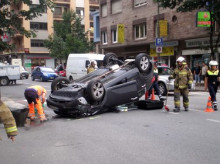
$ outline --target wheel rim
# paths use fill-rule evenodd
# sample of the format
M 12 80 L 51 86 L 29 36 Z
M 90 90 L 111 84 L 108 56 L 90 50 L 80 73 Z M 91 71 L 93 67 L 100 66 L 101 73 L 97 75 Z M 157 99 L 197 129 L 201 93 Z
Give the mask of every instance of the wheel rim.
M 2 79 L 1 82 L 1 84 L 4 85 L 2 86 L 7 85 L 7 80 L 6 79 Z
M 147 70 L 147 69 L 149 65 L 149 59 L 145 56 L 143 57 L 142 58 L 140 62 L 140 65 L 142 69 L 143 70 Z
M 98 82 L 94 84 L 93 89 L 93 93 L 96 99 L 98 99 L 102 97 L 104 93 L 104 89 L 102 83 Z
M 159 84 L 159 86 L 160 94 L 164 94 L 165 90 L 165 86 L 163 84 Z

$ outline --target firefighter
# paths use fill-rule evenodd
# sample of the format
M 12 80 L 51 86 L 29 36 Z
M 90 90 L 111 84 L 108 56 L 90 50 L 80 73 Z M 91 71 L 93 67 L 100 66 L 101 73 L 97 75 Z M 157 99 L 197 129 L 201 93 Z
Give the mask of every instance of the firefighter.
M 220 80 L 220 74 L 218 68 L 217 70 L 218 62 L 213 60 L 209 62 L 209 67 L 211 68 L 207 71 L 205 79 L 205 90 L 207 90 L 207 88 L 208 88 L 210 96 L 211 96 L 211 100 L 213 105 L 214 110 L 216 111 L 218 110 L 217 107 L 216 95 L 218 87 Z
M 35 118 L 35 110 L 34 108 L 35 106 L 38 112 L 38 115 L 40 119 L 41 122 L 48 120 L 46 119 L 44 111 L 42 105 L 45 101 L 46 94 L 46 90 L 42 87 L 38 85 L 34 85 L 36 86 L 27 87 L 29 88 L 25 89 L 24 95 L 27 100 L 29 108 L 29 111 L 28 116 L 32 122 Z
M 191 85 L 192 85 L 193 78 L 192 74 L 190 70 L 185 68 L 183 64 L 184 61 L 185 63 L 185 59 L 183 57 L 179 57 L 176 62 L 177 62 L 177 67 L 173 72 L 173 73 L 169 78 L 169 80 L 173 78 L 175 79 L 174 84 L 174 103 L 175 107 L 173 111 L 175 112 L 179 112 L 180 110 L 180 96 L 182 93 L 183 97 L 183 105 L 185 109 L 185 111 L 188 111 L 189 103 L 188 95 L 189 91 L 188 89 L 191 89 Z
M 0 100 L 0 119 L 3 123 L 8 137 L 10 139 L 14 142 L 15 141 L 15 137 L 17 134 L 17 128 L 14 117 L 13 116 L 9 108 L 3 103 L 1 99 Z M 0 139 L 1 141 L 1 137 Z

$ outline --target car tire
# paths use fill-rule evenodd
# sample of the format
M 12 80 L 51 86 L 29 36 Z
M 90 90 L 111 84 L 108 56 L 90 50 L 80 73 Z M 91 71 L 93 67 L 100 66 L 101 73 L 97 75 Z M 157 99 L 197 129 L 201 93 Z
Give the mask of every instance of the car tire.
M 104 98 L 105 90 L 102 82 L 98 80 L 93 80 L 89 82 L 87 86 L 87 94 L 88 94 L 87 96 L 88 100 L 91 104 L 99 102 Z
M 165 84 L 161 82 L 159 82 L 158 85 L 160 93 L 160 94 L 164 96 L 167 95 L 167 89 Z
M 110 53 L 112 52 L 105 54 L 103 61 L 104 66 L 112 65 L 116 63 L 115 62 L 111 60 L 115 58 L 116 59 L 118 59 L 117 55 L 114 53 Z
M 9 79 L 6 77 L 2 77 L 0 80 L 0 84 L 1 86 L 5 86 L 9 84 Z
M 40 80 L 42 82 L 44 82 L 43 77 L 41 75 Z
M 32 75 L 32 81 L 36 80 L 35 79 Z
M 148 55 L 144 53 L 141 53 L 137 55 L 135 59 L 135 64 L 137 68 L 138 68 L 141 73 L 147 73 L 149 71 L 150 65 L 150 59 Z
M 63 77 L 58 77 L 54 79 L 51 84 L 51 93 L 56 90 L 58 90 L 66 86 L 68 85 L 66 84 L 70 84 L 70 82 L 67 78 Z

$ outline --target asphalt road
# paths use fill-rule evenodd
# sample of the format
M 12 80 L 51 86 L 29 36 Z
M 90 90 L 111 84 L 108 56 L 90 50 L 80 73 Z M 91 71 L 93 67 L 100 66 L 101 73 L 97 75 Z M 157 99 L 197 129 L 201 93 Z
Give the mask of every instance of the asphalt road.
M 0 126 L 1 134 L 3 139 L 0 143 L 0 163 L 5 164 L 29 163 L 56 164 L 64 163 L 71 164 L 135 164 L 184 164 L 188 163 L 199 164 L 219 164 L 220 158 L 220 111 L 209 113 L 204 112 L 207 102 L 208 92 L 192 92 L 190 95 L 190 112 L 182 111 L 178 114 L 171 112 L 167 112 L 164 110 L 146 110 L 130 109 L 126 112 L 114 113 L 107 113 L 91 117 L 78 119 L 57 117 L 50 108 L 45 108 L 45 112 L 49 115 L 50 120 L 42 124 L 38 122 L 33 123 L 30 127 L 21 127 L 14 143 L 7 139 L 2 126 Z M 26 80 L 22 81 L 18 81 L 18 85 L 1 87 L 2 97 L 6 97 L 20 103 L 26 104 L 23 96 L 24 88 L 33 84 L 39 84 L 43 86 L 50 92 L 50 82 L 42 82 Z M 168 107 L 173 110 L 173 94 L 168 96 Z M 219 98 L 219 92 L 217 97 Z

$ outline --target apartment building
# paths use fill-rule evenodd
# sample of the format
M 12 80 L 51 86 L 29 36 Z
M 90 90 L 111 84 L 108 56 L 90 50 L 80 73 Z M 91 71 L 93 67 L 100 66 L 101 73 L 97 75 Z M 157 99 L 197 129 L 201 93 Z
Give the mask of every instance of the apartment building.
M 175 61 L 177 56 L 184 55 L 191 67 L 195 65 L 195 63 L 209 60 L 210 51 L 200 49 L 201 44 L 207 44 L 209 40 L 209 36 L 206 28 L 202 27 L 196 27 L 196 19 L 197 11 L 184 13 L 178 13 L 174 10 L 158 8 L 158 4 L 151 0 L 101 0 L 100 3 L 100 41 L 100 48 L 105 52 L 115 52 L 119 56 L 124 58 L 133 57 L 139 53 L 144 52 L 149 54 L 157 61 L 157 54 L 155 48 L 155 38 L 159 35 L 157 32 L 157 22 L 160 20 L 167 20 L 168 32 L 167 36 L 163 37 L 163 51 L 160 55 L 160 61 L 169 65 L 170 66 L 175 66 Z M 117 25 L 120 24 L 124 25 L 124 41 L 119 43 L 118 38 L 118 30 Z
M 35 18 L 32 20 L 28 21 L 21 17 L 20 20 L 24 28 L 28 30 L 34 30 L 37 36 L 34 38 L 28 38 L 18 33 L 12 37 L 10 43 L 15 44 L 15 48 L 13 52 L 8 52 L 6 51 L 1 55 L 7 58 L 21 58 L 24 66 L 30 72 L 32 68 L 36 66 L 43 65 L 54 68 L 55 66 L 56 60 L 49 55 L 49 51 L 43 44 L 45 39 L 48 39 L 49 35 L 53 34 L 53 23 L 56 22 L 62 21 L 62 14 L 68 10 L 72 10 L 82 17 L 82 26 L 88 34 L 88 39 L 93 42 L 93 21 L 90 15 L 90 11 L 96 11 L 99 7 L 99 0 L 54 0 L 54 9 L 45 8 L 42 12 L 42 16 Z M 10 8 L 16 11 L 21 10 L 29 10 L 29 6 L 22 3 L 18 4 L 20 5 L 14 6 L 10 6 Z M 32 7 L 39 4 L 39 0 L 32 0 Z

